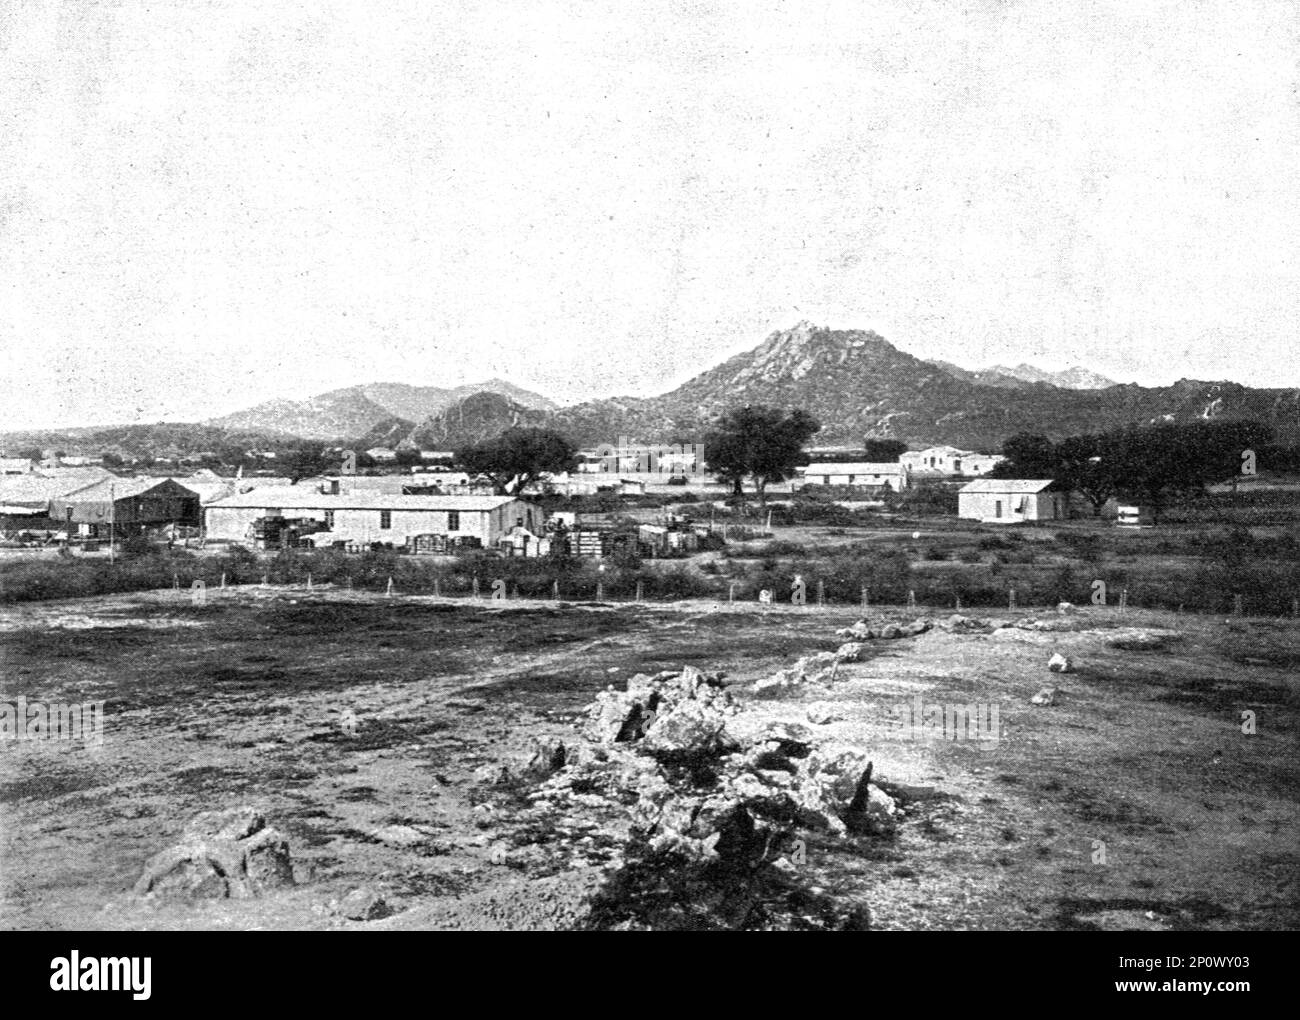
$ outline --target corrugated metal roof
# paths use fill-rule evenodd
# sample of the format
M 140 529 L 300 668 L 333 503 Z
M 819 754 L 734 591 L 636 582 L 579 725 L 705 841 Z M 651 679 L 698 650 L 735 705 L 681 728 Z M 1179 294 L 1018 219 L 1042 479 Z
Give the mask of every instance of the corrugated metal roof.
M 28 503 L 47 503 L 51 500 L 61 498 L 88 485 L 95 484 L 98 479 L 88 478 L 82 474 L 69 476 L 65 475 L 53 477 L 37 475 L 24 475 L 0 476 L 0 502 L 17 504 Z
M 138 478 L 112 478 L 99 481 L 75 490 L 66 495 L 66 501 L 76 503 L 105 502 L 138 496 L 169 483 L 174 483 L 191 496 L 199 496 L 197 492 L 184 486 L 170 478 L 148 477 Z
M 409 495 L 362 493 L 323 494 L 298 488 L 282 489 L 263 488 L 213 501 L 208 507 L 260 508 L 345 509 L 409 510 L 457 510 L 469 512 L 490 511 L 515 501 L 515 497 L 505 496 L 443 495 Z
M 960 489 L 958 493 L 993 493 L 1016 494 L 1030 494 L 1039 492 L 1053 484 L 1053 480 L 984 479 L 970 481 Z

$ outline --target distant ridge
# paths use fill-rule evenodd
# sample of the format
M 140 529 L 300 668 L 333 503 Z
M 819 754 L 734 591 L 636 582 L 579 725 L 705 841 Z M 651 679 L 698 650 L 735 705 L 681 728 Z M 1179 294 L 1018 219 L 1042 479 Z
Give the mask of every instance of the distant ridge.
M 483 392 L 499 394 L 520 405 L 534 410 L 552 410 L 557 406 L 546 397 L 495 377 L 482 383 L 446 388 L 387 382 L 362 384 L 328 392 L 303 400 L 271 400 L 242 411 L 209 420 L 207 424 L 228 428 L 285 432 L 309 439 L 326 440 L 359 437 L 394 419 L 419 422 L 474 394 Z

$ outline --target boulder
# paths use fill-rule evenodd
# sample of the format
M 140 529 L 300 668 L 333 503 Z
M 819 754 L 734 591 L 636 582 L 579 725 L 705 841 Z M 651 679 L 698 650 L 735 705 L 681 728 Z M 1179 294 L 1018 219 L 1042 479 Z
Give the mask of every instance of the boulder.
M 200 813 L 186 825 L 178 844 L 157 854 L 149 860 L 134 888 L 135 895 L 151 899 L 186 900 L 216 898 L 247 899 L 294 883 L 293 865 L 288 844 L 277 830 L 267 827 L 263 815 L 253 807 L 238 807 L 233 809 Z
M 841 645 L 834 654 L 836 662 L 856 662 L 860 660 L 865 646 L 859 642 L 848 642 Z
M 374 831 L 373 836 L 385 844 L 398 847 L 407 848 L 419 845 L 428 842 L 429 838 L 427 834 L 410 826 L 397 824 L 383 827 Z
M 1048 669 L 1053 672 L 1062 673 L 1069 673 L 1074 671 L 1074 666 L 1072 660 L 1066 656 L 1060 653 L 1054 653 L 1049 660 L 1048 665 Z
M 818 725 L 827 725 L 837 721 L 842 718 L 836 714 L 830 705 L 823 703 L 818 703 L 809 706 L 806 712 L 806 717 L 811 724 Z
M 693 754 L 716 755 L 739 746 L 725 733 L 726 713 L 718 708 L 695 699 L 681 701 L 670 709 L 657 715 L 653 723 L 645 733 L 644 748 L 651 753 Z
M 556 772 L 565 765 L 567 757 L 567 748 L 563 741 L 553 737 L 533 738 L 533 752 L 524 769 L 525 774 L 534 778 L 544 778 Z
M 338 913 L 342 916 L 352 920 L 365 921 L 380 919 L 389 916 L 392 912 L 382 895 L 370 889 L 363 887 L 350 891 L 339 904 Z
M 755 681 L 750 690 L 759 697 L 773 698 L 788 694 L 798 689 L 805 681 L 804 675 L 800 672 L 793 669 L 781 670 L 769 677 Z
M 1054 704 L 1057 693 L 1057 689 L 1052 687 L 1044 687 L 1030 699 L 1031 704 L 1041 706 L 1050 706 Z

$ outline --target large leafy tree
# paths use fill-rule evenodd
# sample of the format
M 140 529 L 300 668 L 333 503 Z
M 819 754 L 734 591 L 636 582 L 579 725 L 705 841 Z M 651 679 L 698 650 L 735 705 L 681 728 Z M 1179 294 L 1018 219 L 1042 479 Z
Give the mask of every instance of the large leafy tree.
M 462 469 L 473 474 L 485 474 L 491 478 L 497 493 L 515 495 L 547 473 L 567 472 L 576 469 L 576 447 L 567 437 L 553 430 L 531 427 L 513 427 L 490 439 L 459 449 L 456 454 L 456 462 Z
M 898 440 L 888 439 L 875 439 L 869 438 L 864 441 L 865 453 L 865 461 L 872 463 L 882 463 L 897 462 L 900 456 L 907 451 L 907 443 Z
M 1021 433 L 1012 436 L 1005 441 L 1002 452 L 1006 459 L 995 466 L 988 477 L 1028 479 L 1055 479 L 1060 466 L 1059 456 L 1055 446 L 1047 436 L 1039 434 Z
M 785 481 L 800 464 L 807 463 L 803 447 L 812 436 L 821 429 L 820 423 L 805 411 L 797 408 L 788 412 L 764 406 L 747 406 L 733 409 L 722 416 L 704 441 L 707 465 L 729 484 L 737 495 L 743 494 L 743 483 L 746 478 L 751 480 L 761 504 L 765 505 L 767 486 Z
M 1099 516 L 1106 502 L 1115 494 L 1118 480 L 1112 466 L 1103 456 L 1103 435 L 1087 435 L 1067 437 L 1056 448 L 1058 466 L 1056 479 L 1066 490 L 1080 492 L 1093 507 L 1094 516 Z

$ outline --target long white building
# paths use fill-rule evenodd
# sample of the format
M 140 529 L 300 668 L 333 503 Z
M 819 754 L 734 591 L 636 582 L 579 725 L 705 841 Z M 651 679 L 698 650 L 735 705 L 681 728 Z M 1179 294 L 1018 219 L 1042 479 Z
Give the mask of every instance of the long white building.
M 378 543 L 400 547 L 426 546 L 431 538 L 434 546 L 478 544 L 491 548 L 518 526 L 541 535 L 544 521 L 541 512 L 528 502 L 507 496 L 441 495 L 418 496 L 360 492 L 330 494 L 296 486 L 285 489 L 258 489 L 214 501 L 204 508 L 205 535 L 209 539 L 253 544 L 268 519 L 307 522 L 326 531 L 311 536 L 317 547 L 339 543 L 363 547 Z
M 877 488 L 888 488 L 898 493 L 908 486 L 908 468 L 900 463 L 837 462 L 811 464 L 796 469 L 804 487 L 815 486 L 853 486 Z

